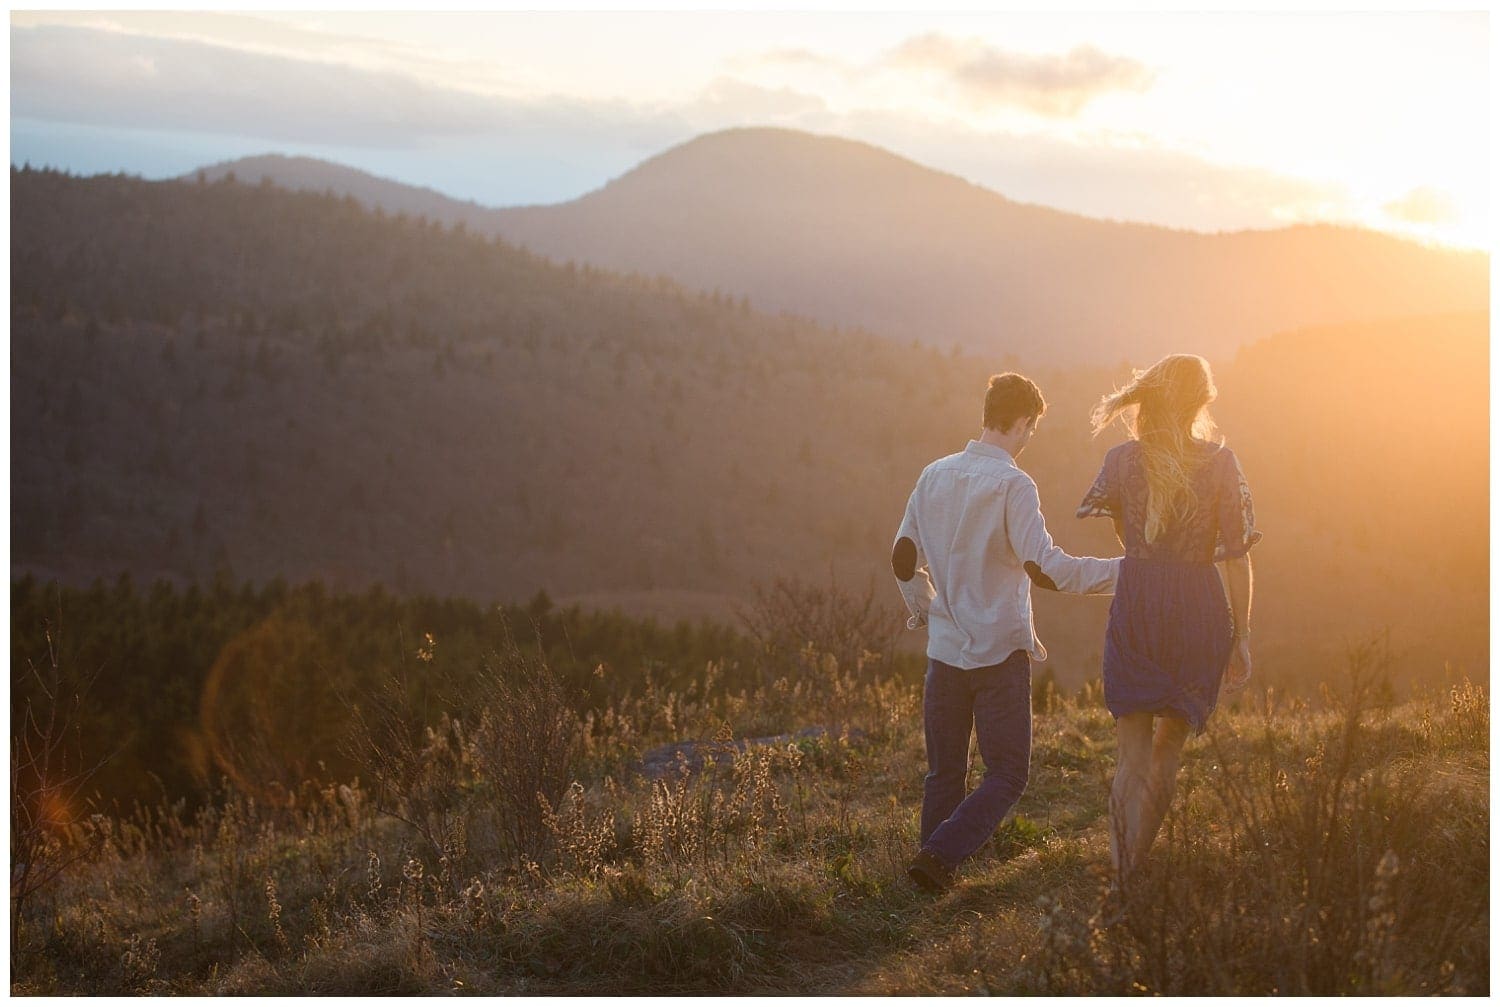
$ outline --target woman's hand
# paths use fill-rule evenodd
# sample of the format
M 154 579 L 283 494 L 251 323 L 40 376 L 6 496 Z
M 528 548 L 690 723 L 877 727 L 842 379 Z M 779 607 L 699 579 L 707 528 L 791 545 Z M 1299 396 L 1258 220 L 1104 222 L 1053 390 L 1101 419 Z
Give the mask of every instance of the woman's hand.
M 1252 662 L 1248 637 L 1241 637 L 1236 639 L 1224 677 L 1223 688 L 1226 693 L 1233 693 L 1241 690 L 1248 684 L 1252 671 Z

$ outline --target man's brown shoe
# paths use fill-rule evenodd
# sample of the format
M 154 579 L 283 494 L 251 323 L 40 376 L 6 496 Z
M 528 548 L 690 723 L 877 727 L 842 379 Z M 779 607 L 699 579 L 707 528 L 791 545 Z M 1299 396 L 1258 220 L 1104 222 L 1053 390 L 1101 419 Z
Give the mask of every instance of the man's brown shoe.
M 907 868 L 907 875 L 916 885 L 926 891 L 936 893 L 945 891 L 954 884 L 954 872 L 935 857 L 924 850 L 919 852 Z

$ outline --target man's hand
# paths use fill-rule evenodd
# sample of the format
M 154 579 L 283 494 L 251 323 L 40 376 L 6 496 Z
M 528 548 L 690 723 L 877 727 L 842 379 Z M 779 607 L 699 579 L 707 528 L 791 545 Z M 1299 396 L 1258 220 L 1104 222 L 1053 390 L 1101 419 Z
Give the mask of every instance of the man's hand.
M 1043 589 L 1056 592 L 1058 588 L 1056 584 L 1040 567 L 1036 562 L 1028 560 L 1024 564 L 1024 570 L 1035 585 Z
M 1229 664 L 1224 676 L 1223 688 L 1226 693 L 1234 693 L 1243 689 L 1249 682 L 1252 671 L 1252 663 L 1248 636 L 1236 639 Z

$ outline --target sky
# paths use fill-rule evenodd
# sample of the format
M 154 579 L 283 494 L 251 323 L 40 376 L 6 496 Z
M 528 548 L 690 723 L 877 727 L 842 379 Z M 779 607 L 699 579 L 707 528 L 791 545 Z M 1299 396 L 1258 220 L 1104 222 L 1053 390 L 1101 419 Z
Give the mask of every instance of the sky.
M 1489 15 L 1370 13 L 918 14 L 906 13 L 281 13 L 62 11 L 11 13 L 11 161 L 87 173 L 122 171 L 160 179 L 227 159 L 273 152 L 321 157 L 453 196 L 496 206 L 562 202 L 597 188 L 649 157 L 703 133 L 739 126 L 772 125 L 861 139 L 1016 199 L 1100 217 L 1211 231 L 1335 220 L 1469 248 L 1489 245 Z

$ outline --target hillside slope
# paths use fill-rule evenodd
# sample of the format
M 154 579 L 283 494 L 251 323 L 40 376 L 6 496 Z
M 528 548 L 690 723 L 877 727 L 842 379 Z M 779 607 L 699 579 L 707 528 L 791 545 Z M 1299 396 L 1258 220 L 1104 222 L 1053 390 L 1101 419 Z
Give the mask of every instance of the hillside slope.
M 261 583 L 275 577 L 497 600 L 536 593 L 661 615 L 730 614 L 758 582 L 785 575 L 887 591 L 889 541 L 920 468 L 975 435 L 985 376 L 1016 361 L 951 354 L 758 313 L 729 299 L 688 293 L 671 284 L 554 265 L 501 243 L 412 220 L 379 219 L 352 201 L 248 185 L 159 183 L 20 172 L 13 177 L 12 569 L 79 582 L 129 569 L 141 578 L 206 579 L 218 568 Z M 1266 540 L 1257 550 L 1257 645 L 1266 673 L 1295 677 L 1304 663 L 1338 656 L 1346 641 L 1386 632 L 1411 669 L 1487 668 L 1488 315 L 1465 314 L 1283 333 L 1216 362 L 1221 423 L 1250 478 Z M 1035 371 L 1051 407 L 1022 463 L 1037 480 L 1053 535 L 1076 554 L 1117 554 L 1107 523 L 1072 521 L 1071 512 L 1117 434 L 1089 438 L 1087 408 L 1126 373 L 1117 367 Z M 1073 683 L 1095 674 L 1107 599 L 1037 598 L 1038 624 L 1057 676 Z
M 520 250 L 415 220 L 378 219 L 352 201 L 236 184 L 155 183 L 14 173 L 13 278 L 16 563 L 77 578 L 125 567 L 150 575 L 206 576 L 217 564 L 254 579 L 319 577 L 345 585 L 380 580 L 405 588 L 494 597 L 668 588 L 730 595 L 791 565 L 821 578 L 831 563 L 877 570 L 915 472 L 973 425 L 974 404 L 938 393 L 974 367 L 935 352 L 752 313 L 741 305 L 664 285 L 551 265 Z M 913 373 L 925 376 L 914 416 L 890 412 Z
M 1328 226 L 1207 234 L 1093 219 L 1020 202 L 865 143 L 780 129 L 740 129 L 705 135 L 655 156 L 597 191 L 561 205 L 486 210 L 413 192 L 404 195 L 341 167 L 245 163 L 240 178 L 354 194 L 374 205 L 454 220 L 553 258 L 676 280 L 690 288 L 748 296 L 758 309 L 799 313 L 833 326 L 859 326 L 888 336 L 1017 357 L 1027 365 L 1120 362 L 1124 345 L 1145 358 L 1190 347 L 1218 359 L 1267 333 L 1290 328 L 1443 312 L 1486 310 L 1489 269 L 1484 255 L 1431 249 L 1375 232 Z

